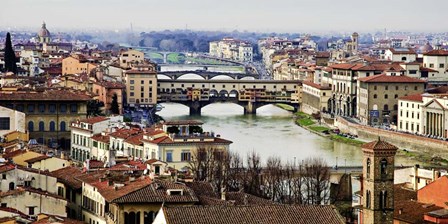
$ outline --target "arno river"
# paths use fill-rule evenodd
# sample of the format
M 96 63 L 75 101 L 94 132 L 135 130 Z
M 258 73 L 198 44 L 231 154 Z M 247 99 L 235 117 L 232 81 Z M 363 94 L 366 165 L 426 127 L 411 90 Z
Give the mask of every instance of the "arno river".
M 234 104 L 223 103 L 221 104 L 213 104 L 202 108 L 202 116 L 189 116 L 189 111 L 188 107 L 178 104 L 162 104 L 165 108 L 157 113 L 166 120 L 195 119 L 204 122 L 203 127 L 204 131 L 212 131 L 216 134 L 220 134 L 222 138 L 233 141 L 230 147 L 232 151 L 238 152 L 243 158 L 249 153 L 254 150 L 259 153 L 263 161 L 270 156 L 279 156 L 284 162 L 289 161 L 293 163 L 295 158 L 297 164 L 302 160 L 308 157 L 321 157 L 325 159 L 328 164 L 341 166 L 358 165 L 362 165 L 362 152 L 360 147 L 353 146 L 333 141 L 310 132 L 296 125 L 293 121 L 291 113 L 271 105 L 257 109 L 257 115 L 243 115 L 243 108 Z M 414 165 L 416 162 L 403 157 L 396 158 L 396 165 Z

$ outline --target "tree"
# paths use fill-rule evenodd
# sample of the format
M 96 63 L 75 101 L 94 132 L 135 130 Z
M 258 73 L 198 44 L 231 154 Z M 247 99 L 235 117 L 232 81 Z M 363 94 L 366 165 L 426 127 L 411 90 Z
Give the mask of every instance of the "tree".
M 5 46 L 5 70 L 8 72 L 13 72 L 15 75 L 17 72 L 17 67 L 16 62 L 17 60 L 13 49 L 12 46 L 10 33 L 8 32 L 6 37 Z
M 102 114 L 101 110 L 100 108 L 104 106 L 104 103 L 102 101 L 96 100 L 91 100 L 87 102 L 87 116 L 91 117 L 92 116 L 98 116 Z
M 115 92 L 112 98 L 111 108 L 110 109 L 112 114 L 120 114 L 119 108 L 118 99 L 117 100 L 118 97 L 116 93 Z

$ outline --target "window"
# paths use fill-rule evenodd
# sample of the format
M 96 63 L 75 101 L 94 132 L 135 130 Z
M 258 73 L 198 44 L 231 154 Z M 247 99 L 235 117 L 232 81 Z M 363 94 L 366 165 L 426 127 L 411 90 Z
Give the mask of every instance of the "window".
M 385 104 L 383 108 L 384 111 L 388 111 L 389 110 L 388 105 L 389 104 Z
M 439 68 L 444 68 L 444 64 L 442 62 L 440 65 L 439 63 Z
M 380 198 L 379 197 L 380 201 L 379 199 L 380 203 L 380 209 L 385 210 L 387 205 L 387 191 L 381 191 L 379 196 Z
M 71 104 L 71 113 L 77 113 L 78 111 L 77 104 Z
M 395 90 L 399 90 L 399 86 L 397 86 L 396 85 Z
M 394 97 L 396 100 L 398 98 L 398 94 L 395 94 Z
M 367 158 L 366 175 L 367 178 L 370 178 L 370 174 L 371 162 L 370 158 Z
M 62 113 L 66 113 L 67 111 L 67 105 L 65 104 L 60 104 L 60 112 Z
M 35 105 L 34 104 L 30 104 L 26 107 L 28 107 L 28 112 L 33 113 L 34 113 L 35 107 Z
M 29 209 L 29 213 L 28 211 L 29 215 L 34 215 L 35 214 L 34 211 L 34 207 L 28 207 Z
M 50 132 L 51 131 L 55 131 L 55 122 L 53 121 L 51 121 L 49 125 Z
M 7 203 L 1 203 L 1 206 L 0 207 L 7 207 Z
M 191 153 L 188 151 L 184 152 L 182 152 L 181 155 L 181 161 L 190 161 L 191 159 Z
M 130 84 L 134 84 L 134 80 L 130 80 Z
M 2 174 L 2 179 L 5 180 L 6 180 L 6 174 Z
M 45 111 L 45 105 L 43 104 L 39 104 L 38 107 L 39 113 L 44 113 Z
M 60 196 L 64 196 L 64 188 L 59 186 L 58 189 L 58 195 Z
M 45 131 L 45 126 L 43 121 L 40 121 L 39 124 L 39 131 Z
M 134 92 L 130 92 L 130 96 L 134 96 Z
M 371 207 L 371 194 L 369 190 L 367 190 L 366 193 L 366 207 L 369 208 Z
M 385 86 L 385 90 L 388 90 L 388 86 Z
M 430 68 L 434 68 L 434 64 L 432 63 L 430 63 L 429 66 Z
M 377 90 L 377 86 L 374 86 L 374 90 Z
M 15 188 L 15 186 L 14 182 L 10 182 L 9 185 L 9 190 L 14 190 Z
M 60 126 L 60 131 L 66 131 L 66 122 L 65 121 L 61 121 Z
M 406 87 L 405 85 L 404 90 L 407 90 L 407 86 Z
M 418 90 L 418 86 L 415 86 L 414 89 L 415 90 L 417 91 Z
M 10 128 L 10 117 L 0 117 L 0 130 L 9 130 Z
M 130 86 L 130 90 L 134 90 L 134 86 Z
M 377 94 L 374 94 L 373 97 L 375 100 L 377 98 Z
M 56 105 L 54 104 L 50 104 L 49 107 L 49 112 L 51 113 L 55 113 L 56 111 Z
M 28 130 L 29 132 L 33 132 L 34 130 L 34 125 L 33 121 L 29 121 L 28 124 Z
M 386 159 L 382 159 L 380 163 L 380 172 L 383 178 L 386 174 L 387 176 L 387 161 Z
M 396 112 L 398 109 L 398 105 L 396 103 L 393 108 Z
M 141 80 L 141 84 L 144 84 L 144 80 Z
M 386 99 L 388 99 L 388 94 L 385 94 L 384 97 Z
M 173 161 L 172 156 L 172 151 L 168 151 L 166 154 L 166 161 L 168 162 L 172 162 Z

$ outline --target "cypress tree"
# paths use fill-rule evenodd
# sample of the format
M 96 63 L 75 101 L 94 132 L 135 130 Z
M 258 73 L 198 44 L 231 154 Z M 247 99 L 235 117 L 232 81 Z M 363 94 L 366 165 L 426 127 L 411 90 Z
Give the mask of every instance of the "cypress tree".
M 110 109 L 113 115 L 114 114 L 119 114 L 119 107 L 117 94 L 115 93 L 112 98 L 111 108 Z
M 14 51 L 12 47 L 11 37 L 9 32 L 8 32 L 6 37 L 5 46 L 5 70 L 8 72 L 13 72 L 15 75 L 17 72 L 16 57 Z

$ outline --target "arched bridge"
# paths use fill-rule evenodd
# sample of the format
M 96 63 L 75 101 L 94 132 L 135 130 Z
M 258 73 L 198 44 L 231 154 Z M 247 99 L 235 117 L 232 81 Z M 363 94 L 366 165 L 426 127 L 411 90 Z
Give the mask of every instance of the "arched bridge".
M 184 104 L 190 108 L 190 114 L 200 114 L 203 107 L 216 102 L 231 102 L 241 105 L 244 109 L 245 113 L 256 114 L 256 109 L 265 105 L 280 103 L 291 105 L 298 111 L 301 101 L 301 92 L 302 84 L 300 81 L 254 80 L 158 80 L 158 103 L 169 102 L 174 102 Z
M 220 77 L 224 77 L 234 79 L 236 80 L 241 79 L 248 79 L 246 78 L 254 79 L 258 79 L 260 75 L 256 74 L 247 74 L 239 73 L 219 72 L 215 72 L 198 70 L 196 71 L 172 71 L 158 72 L 158 77 L 161 77 L 158 79 L 163 79 L 163 78 L 167 79 L 176 80 L 181 77 L 185 75 L 189 75 L 192 74 L 202 78 L 202 79 L 207 80 L 215 78 L 219 76 Z

